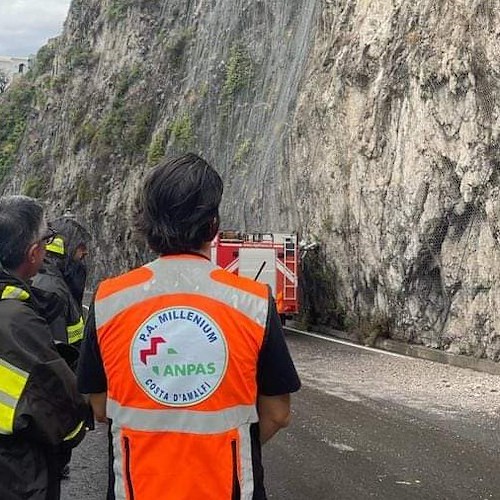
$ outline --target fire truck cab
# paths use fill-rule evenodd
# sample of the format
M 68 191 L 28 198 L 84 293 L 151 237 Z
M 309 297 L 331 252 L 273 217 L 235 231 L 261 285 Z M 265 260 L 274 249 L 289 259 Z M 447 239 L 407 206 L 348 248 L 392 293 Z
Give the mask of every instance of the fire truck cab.
M 298 313 L 298 275 L 299 265 L 298 238 L 296 233 L 251 233 L 232 231 L 221 231 L 213 241 L 211 251 L 212 261 L 224 269 L 237 275 L 244 276 L 269 285 L 275 298 L 279 314 L 282 320 Z

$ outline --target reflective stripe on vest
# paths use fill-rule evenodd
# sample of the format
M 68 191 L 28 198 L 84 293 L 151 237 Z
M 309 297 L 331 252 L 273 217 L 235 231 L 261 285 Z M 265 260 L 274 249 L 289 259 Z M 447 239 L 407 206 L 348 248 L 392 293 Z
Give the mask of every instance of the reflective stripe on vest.
M 150 282 L 131 287 L 98 301 L 96 305 L 96 328 L 100 328 L 111 319 L 132 305 L 136 304 L 138 296 L 143 300 L 167 294 L 174 294 L 191 293 L 208 296 L 238 310 L 264 328 L 266 323 L 268 310 L 268 300 L 250 294 L 233 287 L 208 279 L 203 279 L 207 272 L 207 268 L 211 270 L 217 268 L 208 262 L 195 260 L 175 261 L 175 270 L 172 265 L 165 268 L 165 263 L 159 259 L 146 266 L 153 271 L 154 277 Z
M 19 300 L 24 301 L 29 299 L 29 293 L 21 288 L 9 285 L 5 287 L 2 293 L 1 299 L 15 299 Z
M 125 490 L 125 486 L 124 469 L 123 465 L 124 461 L 123 452 L 121 441 L 121 434 L 120 429 L 113 420 L 111 424 L 112 442 L 113 452 L 114 458 L 113 462 L 114 484 L 114 492 L 115 500 L 127 500 L 127 496 Z
M 81 316 L 80 319 L 76 324 L 68 326 L 66 329 L 67 331 L 68 343 L 71 344 L 75 343 L 83 339 L 84 329 L 84 322 Z
M 246 424 L 238 429 L 240 441 L 240 466 L 241 470 L 240 485 L 240 494 L 241 500 L 251 500 L 253 497 L 254 487 L 253 468 L 252 453 L 250 429 L 250 424 Z
M 27 382 L 29 375 L 28 373 L 12 365 L 4 360 L 0 359 L 0 434 L 12 434 L 13 430 L 15 410 L 18 402 Z
M 116 425 L 142 431 L 175 432 L 183 432 L 197 434 L 217 434 L 238 428 L 244 425 L 258 422 L 258 414 L 254 405 L 243 405 L 213 412 L 205 411 L 163 409 L 139 409 L 119 405 L 116 401 L 108 398 L 106 407 L 107 415 Z
M 81 421 L 76 427 L 73 431 L 72 431 L 62 440 L 67 441 L 68 441 L 72 439 L 76 436 L 77 436 L 83 427 L 84 423 L 84 421 Z

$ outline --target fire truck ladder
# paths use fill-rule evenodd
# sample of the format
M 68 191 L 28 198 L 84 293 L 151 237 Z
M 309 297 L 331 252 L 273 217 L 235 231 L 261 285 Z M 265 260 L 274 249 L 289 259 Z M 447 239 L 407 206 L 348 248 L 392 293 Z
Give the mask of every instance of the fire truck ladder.
M 284 254 L 284 265 L 295 277 L 297 273 L 297 261 L 296 257 L 297 247 L 296 243 L 295 238 L 289 237 L 285 237 Z M 296 296 L 297 291 L 295 282 L 287 279 L 286 273 L 283 273 L 284 284 L 283 288 L 284 292 L 284 300 L 291 300 L 295 301 L 297 297 Z

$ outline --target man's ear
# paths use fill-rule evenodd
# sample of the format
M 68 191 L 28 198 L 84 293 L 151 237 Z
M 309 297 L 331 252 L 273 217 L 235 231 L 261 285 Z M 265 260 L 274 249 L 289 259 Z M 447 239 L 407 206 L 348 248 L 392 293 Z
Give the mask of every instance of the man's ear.
M 29 247 L 27 252 L 26 255 L 26 260 L 28 264 L 33 264 L 36 262 L 38 255 L 40 244 L 36 243 L 34 243 Z
M 212 241 L 216 236 L 219 230 L 220 223 L 220 219 L 218 213 L 212 220 L 209 224 L 209 241 Z

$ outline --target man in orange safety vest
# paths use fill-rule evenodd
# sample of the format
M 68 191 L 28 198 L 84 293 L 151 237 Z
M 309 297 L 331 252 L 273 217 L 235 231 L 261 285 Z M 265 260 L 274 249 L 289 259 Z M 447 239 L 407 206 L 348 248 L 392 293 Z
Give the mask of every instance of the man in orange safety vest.
M 210 262 L 210 244 L 219 229 L 219 209 L 223 188 L 221 178 L 207 162 L 192 153 L 162 163 L 148 175 L 137 201 L 136 227 L 159 257 L 153 262 L 99 284 L 86 327 L 78 374 L 80 392 L 89 394 L 97 420 L 110 421 L 113 458 L 113 487 L 107 498 L 148 500 L 165 499 L 214 500 L 265 499 L 260 447 L 290 421 L 290 393 L 299 390 L 300 382 L 286 346 L 276 306 L 268 286 L 230 273 Z

